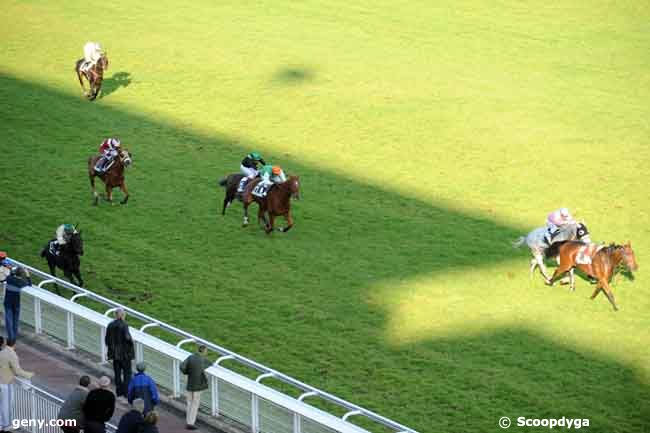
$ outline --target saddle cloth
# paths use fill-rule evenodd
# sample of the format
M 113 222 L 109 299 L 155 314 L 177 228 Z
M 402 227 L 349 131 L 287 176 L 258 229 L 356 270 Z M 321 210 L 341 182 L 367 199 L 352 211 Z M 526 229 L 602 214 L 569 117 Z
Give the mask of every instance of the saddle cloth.
M 588 265 L 592 263 L 593 258 L 605 245 L 589 244 L 588 245 L 582 246 L 579 250 L 576 256 L 576 263 L 581 264 Z
M 56 256 L 58 256 L 60 251 L 59 250 L 60 245 L 56 239 L 49 241 L 48 246 L 49 253 Z
M 263 182 L 259 182 L 254 188 L 252 192 L 252 194 L 258 197 L 263 198 L 267 195 L 269 191 L 273 184 L 267 184 Z

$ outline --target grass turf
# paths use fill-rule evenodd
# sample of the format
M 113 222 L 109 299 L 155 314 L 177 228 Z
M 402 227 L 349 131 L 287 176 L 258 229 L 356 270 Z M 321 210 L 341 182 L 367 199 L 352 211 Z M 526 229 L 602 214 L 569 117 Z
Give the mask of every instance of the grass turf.
M 499 416 L 590 418 L 591 432 L 648 432 L 650 389 L 647 280 L 643 271 L 650 241 L 647 181 L 650 80 L 649 6 L 640 2 L 566 2 L 560 6 L 507 1 L 487 6 L 480 2 L 314 2 L 193 2 L 191 8 L 172 1 L 132 3 L 119 1 L 94 5 L 78 2 L 6 1 L 0 23 L 0 119 L 3 216 L 0 245 L 16 258 L 44 268 L 37 252 L 61 222 L 80 222 L 86 244 L 83 267 L 88 287 L 424 432 L 498 431 Z M 635 281 L 618 278 L 615 290 L 621 311 L 614 314 L 603 296 L 588 302 L 592 287 L 579 279 L 576 294 L 528 280 L 526 251 L 512 251 L 508 242 L 542 223 L 547 212 L 564 204 L 585 220 L 597 241 L 632 241 L 641 269 Z M 293 231 L 268 237 L 254 227 L 241 230 L 239 204 L 220 217 L 221 193 L 216 179 L 235 169 L 249 150 L 259 150 L 268 159 L 301 176 L 303 200 L 294 204 L 296 225 Z M 132 194 L 128 207 L 90 206 L 85 160 L 106 136 L 118 134 L 134 154 L 135 164 L 127 178 Z M 93 104 L 81 99 L 72 67 L 87 39 L 99 40 L 107 47 L 111 63 L 102 98 Z

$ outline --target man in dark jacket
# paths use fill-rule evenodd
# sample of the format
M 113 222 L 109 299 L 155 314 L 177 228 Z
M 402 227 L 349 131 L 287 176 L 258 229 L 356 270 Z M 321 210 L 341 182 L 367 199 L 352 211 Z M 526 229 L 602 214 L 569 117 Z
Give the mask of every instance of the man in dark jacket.
M 110 379 L 104 375 L 99 381 L 99 388 L 93 390 L 88 393 L 83 409 L 83 412 L 85 420 L 84 433 L 105 433 L 105 423 L 109 421 L 113 415 L 115 408 L 116 398 L 114 393 L 108 389 L 110 386 Z
M 136 399 L 133 403 L 131 410 L 123 415 L 120 420 L 118 426 L 116 433 L 140 433 L 144 426 L 144 419 L 142 411 L 144 408 L 144 401 L 141 399 Z
M 201 391 L 208 389 L 208 382 L 204 370 L 211 366 L 211 361 L 206 358 L 207 352 L 206 346 L 202 345 L 198 347 L 198 353 L 193 354 L 183 361 L 180 367 L 181 372 L 187 376 L 187 388 L 186 398 L 187 402 L 186 427 L 189 430 L 196 430 L 195 424 L 200 404 L 200 399 Z
M 10 273 L 6 280 L 4 303 L 5 319 L 5 326 L 7 334 L 7 340 L 11 340 L 15 341 L 17 337 L 20 311 L 20 293 L 23 288 L 32 285 L 27 270 L 21 267 L 18 267 Z
M 88 387 L 90 383 L 90 378 L 84 375 L 80 379 L 79 384 L 67 398 L 60 409 L 58 415 L 59 420 L 75 420 L 75 426 L 62 426 L 61 429 L 64 433 L 79 433 L 84 426 L 83 407 L 89 391 Z
M 131 362 L 135 357 L 134 343 L 130 334 L 128 325 L 125 320 L 125 313 L 123 309 L 118 309 L 115 314 L 117 318 L 109 324 L 106 330 L 105 342 L 107 349 L 107 359 L 113 360 L 113 364 L 115 379 L 116 393 L 118 397 L 122 396 L 126 397 L 129 383 L 132 374 L 131 367 Z
M 133 377 L 129 383 L 127 397 L 129 403 L 132 404 L 135 399 L 140 398 L 144 401 L 144 407 L 143 414 L 145 415 L 149 412 L 154 409 L 154 406 L 158 405 L 160 401 L 156 385 L 153 379 L 144 372 L 146 368 L 144 362 L 139 362 L 136 366 L 137 373 Z

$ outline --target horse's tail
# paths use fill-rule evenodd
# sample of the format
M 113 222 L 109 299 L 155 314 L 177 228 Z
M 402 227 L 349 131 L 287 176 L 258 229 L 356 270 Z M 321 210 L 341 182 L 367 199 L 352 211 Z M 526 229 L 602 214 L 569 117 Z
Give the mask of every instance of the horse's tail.
M 46 258 L 48 250 L 48 245 L 46 245 L 42 250 L 40 254 L 40 255 L 42 258 Z
M 522 236 L 518 238 L 518 239 L 511 243 L 513 248 L 518 248 L 522 246 L 525 242 L 526 241 L 526 237 L 524 236 Z
M 228 177 L 224 177 L 218 181 L 218 185 L 222 187 L 226 187 L 228 182 Z
M 565 244 L 565 243 L 569 241 L 560 241 L 558 242 L 552 243 L 550 247 L 545 250 L 544 254 L 547 259 L 556 257 L 559 255 L 561 246 Z

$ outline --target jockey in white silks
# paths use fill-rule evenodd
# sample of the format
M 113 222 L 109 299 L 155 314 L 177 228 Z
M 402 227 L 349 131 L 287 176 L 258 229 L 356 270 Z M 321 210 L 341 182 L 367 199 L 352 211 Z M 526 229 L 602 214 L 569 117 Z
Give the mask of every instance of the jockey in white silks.
M 576 224 L 576 222 L 571 215 L 567 208 L 562 208 L 552 212 L 548 215 L 546 223 L 547 229 L 547 238 L 550 245 L 554 236 L 558 234 L 561 228 L 566 225 L 572 224 Z
M 84 59 L 85 61 L 81 68 L 82 71 L 86 71 L 96 64 L 99 60 L 103 54 L 102 49 L 99 43 L 95 42 L 87 42 L 84 46 Z
M 56 239 L 59 245 L 65 245 L 76 231 L 75 227 L 71 224 L 61 224 L 57 229 L 55 233 L 56 235 Z

